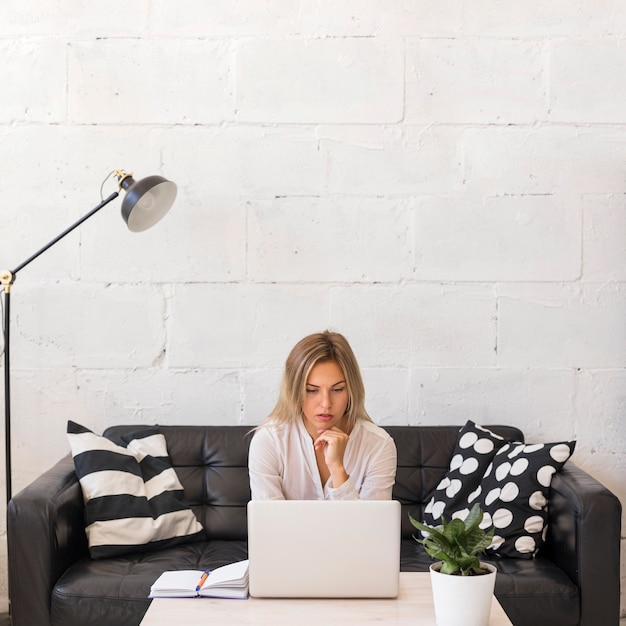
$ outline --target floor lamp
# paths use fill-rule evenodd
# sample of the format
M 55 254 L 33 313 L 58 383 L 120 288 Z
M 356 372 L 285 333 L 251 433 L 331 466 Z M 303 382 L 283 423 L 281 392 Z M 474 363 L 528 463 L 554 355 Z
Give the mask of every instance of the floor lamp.
M 111 174 L 117 178 L 119 189 L 103 200 L 89 212 L 32 255 L 14 269 L 0 271 L 0 280 L 4 293 L 3 320 L 4 352 L 5 431 L 6 491 L 7 506 L 12 496 L 11 430 L 10 375 L 10 300 L 11 288 L 15 280 L 17 273 L 102 208 L 118 197 L 119 191 L 124 190 L 126 194 L 123 200 L 121 209 L 122 215 L 129 229 L 134 232 L 146 230 L 155 224 L 169 211 L 176 197 L 177 189 L 175 184 L 160 176 L 153 175 L 135 182 L 132 175 L 122 170 L 117 170 Z

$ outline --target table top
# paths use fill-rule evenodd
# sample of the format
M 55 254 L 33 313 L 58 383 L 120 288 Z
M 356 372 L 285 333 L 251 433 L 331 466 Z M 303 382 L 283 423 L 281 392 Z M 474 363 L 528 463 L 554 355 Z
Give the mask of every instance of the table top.
M 317 626 L 321 624 L 346 625 L 362 625 L 371 623 L 393 625 L 436 626 L 429 573 L 417 573 L 401 572 L 400 577 L 400 592 L 396 599 L 273 599 L 250 598 L 246 600 L 203 598 L 162 598 L 154 599 L 140 626 L 171 626 L 178 623 L 193 626 L 209 623 L 233 626 L 247 626 L 254 624 Z M 494 596 L 491 609 L 489 626 L 513 626 L 500 604 Z

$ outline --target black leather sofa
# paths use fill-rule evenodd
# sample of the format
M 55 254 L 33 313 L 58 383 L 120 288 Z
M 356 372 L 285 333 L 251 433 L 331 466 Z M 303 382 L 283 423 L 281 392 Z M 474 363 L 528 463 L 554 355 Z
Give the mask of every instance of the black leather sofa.
M 72 460 L 69 455 L 14 497 L 8 506 L 8 547 L 11 608 L 14 626 L 138 626 L 149 605 L 148 588 L 164 569 L 215 567 L 246 558 L 246 504 L 250 497 L 247 464 L 250 428 L 241 426 L 164 426 L 163 430 L 172 462 L 185 489 L 185 496 L 206 530 L 209 540 L 151 552 L 98 561 L 89 559 L 83 523 L 83 503 Z M 621 504 L 611 492 L 570 461 L 553 480 L 550 504 L 550 524 L 546 543 L 535 560 L 496 559 L 498 570 L 495 593 L 515 626 L 617 626 L 619 618 L 619 577 Z M 407 512 L 420 519 L 424 503 L 447 469 L 459 426 L 391 426 L 386 428 L 396 441 L 398 452 L 398 469 L 394 495 L 403 505 L 403 540 L 400 566 L 403 571 L 426 571 L 431 561 L 413 538 Z M 506 438 L 522 440 L 522 433 L 513 427 L 488 427 Z M 122 434 L 136 430 L 137 426 L 110 427 L 105 434 L 118 443 Z

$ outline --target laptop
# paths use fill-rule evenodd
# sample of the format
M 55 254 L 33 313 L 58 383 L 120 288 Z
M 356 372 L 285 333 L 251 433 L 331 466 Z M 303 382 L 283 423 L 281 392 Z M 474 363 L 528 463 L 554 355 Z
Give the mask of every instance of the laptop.
M 247 506 L 248 526 L 249 582 L 250 595 L 255 597 L 380 598 L 393 598 L 398 595 L 401 529 L 401 507 L 398 501 L 360 501 L 273 500 L 269 501 L 250 501 Z

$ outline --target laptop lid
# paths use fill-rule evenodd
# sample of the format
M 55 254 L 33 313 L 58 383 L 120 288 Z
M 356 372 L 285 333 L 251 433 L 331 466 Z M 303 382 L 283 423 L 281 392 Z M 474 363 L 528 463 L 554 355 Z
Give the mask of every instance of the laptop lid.
M 257 597 L 318 597 L 322 598 L 343 597 L 396 597 L 398 593 L 401 527 L 401 507 L 398 501 L 315 501 L 275 500 L 271 501 L 249 501 L 248 506 L 248 538 L 250 595 Z

